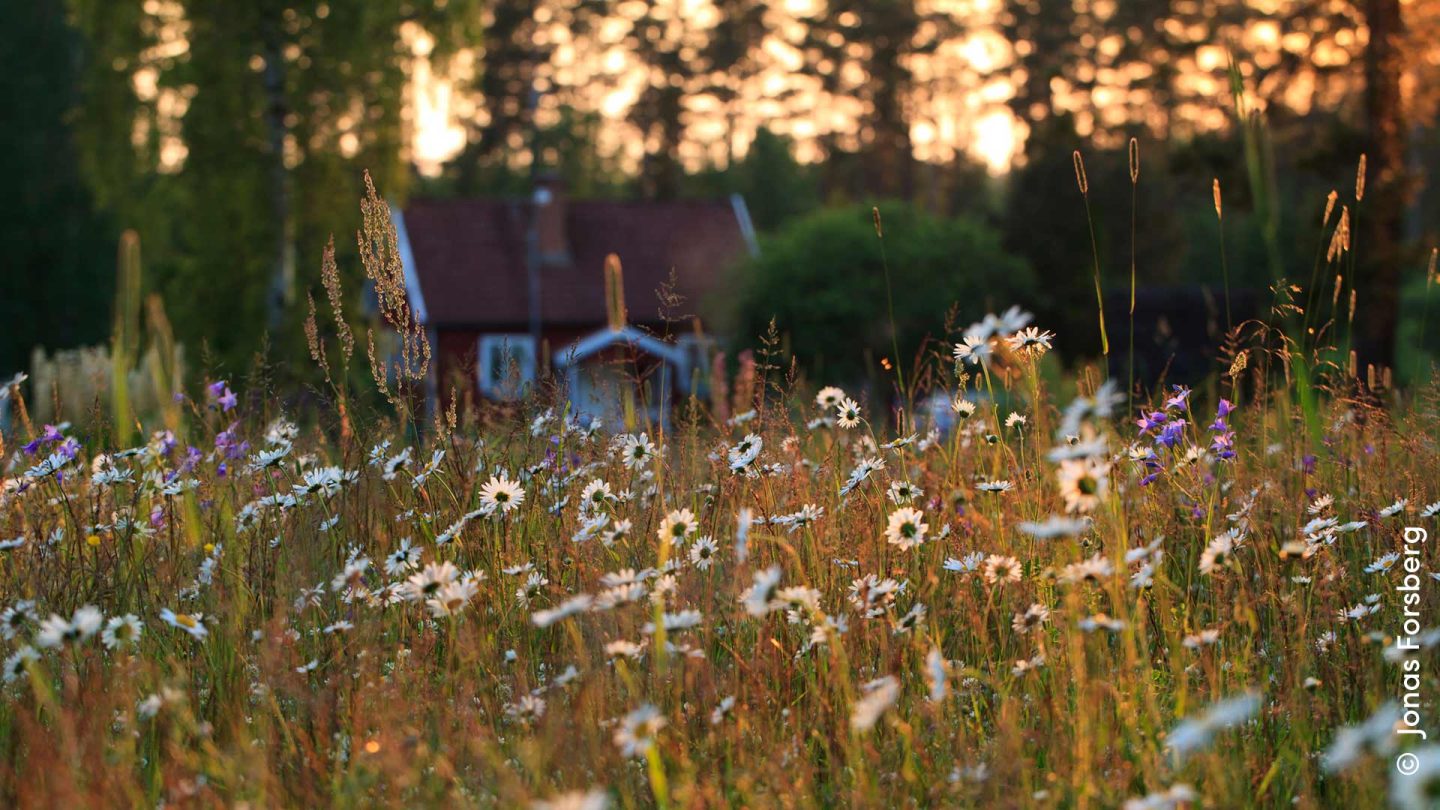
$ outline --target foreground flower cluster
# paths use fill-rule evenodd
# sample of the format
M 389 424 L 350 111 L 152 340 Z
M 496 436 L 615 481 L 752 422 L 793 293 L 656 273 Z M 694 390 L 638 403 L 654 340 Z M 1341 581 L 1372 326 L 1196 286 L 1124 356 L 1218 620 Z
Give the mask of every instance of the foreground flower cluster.
M 1133 409 L 1112 382 L 1055 403 L 1034 369 L 1052 339 L 1016 310 L 973 327 L 954 351 L 957 365 L 982 375 L 953 399 L 948 427 L 902 424 L 835 386 L 729 419 L 619 432 L 551 410 L 495 428 L 452 428 L 423 439 L 378 428 L 366 442 L 243 404 L 223 381 L 208 386 L 189 419 L 135 447 L 95 447 L 64 425 L 40 426 L 7 448 L 0 499 L 0 621 L 4 650 L 0 750 L 4 804 L 211 802 L 296 806 L 350 802 L 489 806 L 962 804 L 1164 807 L 1269 804 L 1369 806 L 1440 783 L 1440 748 L 1416 749 L 1427 771 L 1392 785 L 1398 675 L 1406 658 L 1421 657 L 1424 690 L 1440 696 L 1432 631 L 1418 652 L 1396 648 L 1403 526 L 1435 527 L 1439 495 L 1434 392 L 1402 417 L 1338 401 L 1322 441 L 1314 442 L 1261 397 L 1248 407 L 1178 388 Z M 1440 579 L 1440 561 L 1424 546 L 1425 582 Z M 1427 584 L 1421 615 L 1440 616 Z

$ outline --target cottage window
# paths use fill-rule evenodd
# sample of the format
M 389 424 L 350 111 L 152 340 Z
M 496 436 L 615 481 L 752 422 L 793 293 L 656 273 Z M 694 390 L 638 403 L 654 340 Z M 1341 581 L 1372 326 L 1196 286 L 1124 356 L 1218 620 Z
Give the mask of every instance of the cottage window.
M 478 362 L 479 387 L 482 393 L 494 399 L 513 399 L 522 395 L 535 380 L 536 370 L 536 348 L 530 334 L 492 334 L 482 336 L 479 343 Z

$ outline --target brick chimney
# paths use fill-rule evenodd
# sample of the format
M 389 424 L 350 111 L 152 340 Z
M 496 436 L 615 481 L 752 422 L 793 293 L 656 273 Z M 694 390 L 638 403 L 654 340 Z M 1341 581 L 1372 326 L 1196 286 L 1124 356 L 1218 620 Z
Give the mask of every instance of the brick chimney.
M 559 265 L 570 264 L 571 258 L 567 227 L 567 200 L 563 181 L 555 172 L 545 172 L 536 177 L 533 195 L 537 252 L 541 265 Z

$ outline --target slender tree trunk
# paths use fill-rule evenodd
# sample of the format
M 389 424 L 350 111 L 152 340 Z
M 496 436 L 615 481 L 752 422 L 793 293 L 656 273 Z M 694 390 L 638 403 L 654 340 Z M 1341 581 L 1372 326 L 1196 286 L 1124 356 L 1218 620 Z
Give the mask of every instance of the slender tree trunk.
M 909 87 L 909 73 L 901 63 L 902 56 L 896 41 L 886 39 L 880 43 L 870 65 L 871 81 L 875 86 L 869 123 L 873 133 L 866 181 L 869 193 L 887 197 L 910 198 L 914 192 L 913 154 L 909 131 L 910 122 L 905 97 Z
M 289 171 L 285 159 L 285 147 L 289 109 L 285 91 L 285 64 L 278 15 L 274 15 L 265 22 L 263 82 L 265 103 L 265 118 L 270 149 L 270 187 L 272 220 L 275 230 L 273 293 L 270 310 L 271 326 L 277 326 L 286 308 L 294 301 L 294 237 L 291 211 L 292 203 Z
M 1366 152 L 1368 165 L 1364 199 L 1358 207 L 1359 231 L 1356 246 L 1359 267 L 1356 280 L 1355 349 L 1362 379 L 1367 365 L 1393 367 L 1399 312 L 1399 288 L 1405 207 L 1409 191 L 1406 157 L 1406 133 L 1400 88 L 1403 65 L 1400 48 L 1403 34 L 1400 0 L 1365 0 L 1364 8 L 1370 38 L 1365 54 L 1365 107 L 1368 127 Z

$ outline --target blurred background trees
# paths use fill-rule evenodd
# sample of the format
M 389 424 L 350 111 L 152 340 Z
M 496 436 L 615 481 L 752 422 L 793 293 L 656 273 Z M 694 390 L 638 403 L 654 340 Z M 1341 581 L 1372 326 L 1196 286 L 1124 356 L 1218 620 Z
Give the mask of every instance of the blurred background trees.
M 829 380 L 860 380 L 877 368 L 883 357 L 896 362 L 892 345 L 897 345 L 905 372 L 927 338 L 944 339 L 947 308 L 954 302 L 955 326 L 962 329 L 989 311 L 1000 311 L 1017 301 L 1029 300 L 1037 286 L 1027 264 L 1004 250 L 996 230 L 971 217 L 938 217 L 913 204 L 890 203 L 880 206 L 885 251 L 884 260 L 870 206 L 829 207 L 794 219 L 761 244 L 760 256 L 737 273 L 739 319 L 729 330 L 751 345 L 769 331 L 771 318 L 788 351 Z M 887 315 L 887 295 L 893 295 L 894 322 Z M 948 355 L 950 347 L 931 346 Z
M 118 224 L 141 233 L 148 276 L 170 304 L 176 329 L 188 340 L 205 343 L 205 355 L 232 368 L 242 368 L 264 333 L 293 347 L 303 293 L 318 277 L 320 250 L 332 232 L 343 256 L 351 255 L 361 169 L 368 168 L 382 186 L 402 194 L 410 175 L 404 157 L 404 103 L 408 64 L 419 50 L 450 47 L 470 40 L 478 7 L 462 3 L 351 3 L 205 0 L 126 2 L 70 0 L 67 14 L 83 45 L 75 51 L 77 99 L 66 115 L 75 138 L 75 157 L 97 199 Z M 102 263 L 94 269 L 100 279 L 110 275 Z
M 162 293 L 197 366 L 242 370 L 266 335 L 274 351 L 294 351 L 305 290 L 314 286 L 322 245 L 334 233 L 342 269 L 354 273 L 352 234 L 362 167 L 395 202 L 409 195 L 525 194 L 537 169 L 557 170 L 575 197 L 679 197 L 742 193 L 767 246 L 740 295 L 709 306 L 727 313 L 741 339 L 769 321 L 763 285 L 783 290 L 810 271 L 788 271 L 767 254 L 829 256 L 832 278 L 866 291 L 869 253 L 836 254 L 824 245 L 873 202 L 894 200 L 925 237 L 984 246 L 994 262 L 951 255 L 945 291 L 1006 290 L 1013 255 L 1043 282 L 1023 294 L 1072 357 L 1094 353 L 1093 318 L 1072 304 L 1088 290 L 1089 239 L 1069 155 L 1085 152 L 1105 284 L 1128 284 L 1131 235 L 1127 140 L 1139 138 L 1143 165 L 1137 193 L 1137 269 L 1142 285 L 1216 282 L 1221 264 L 1210 184 L 1221 181 L 1231 282 L 1266 293 L 1276 274 L 1229 83 L 1232 58 L 1250 107 L 1264 111 L 1280 273 L 1308 284 L 1330 189 L 1357 213 L 1355 277 L 1341 281 L 1362 310 L 1354 345 L 1365 358 L 1392 364 L 1402 315 L 1418 312 L 1425 255 L 1437 237 L 1440 197 L 1430 179 L 1440 162 L 1435 120 L 1440 70 L 1440 9 L 1419 0 L 1281 0 L 1261 6 L 1232 0 L 797 0 L 780 5 L 747 0 L 388 0 L 371 3 L 269 0 L 74 0 L 39 5 L 0 0 L 8 13 L 1 79 L 21 112 L 6 124 L 0 156 L 21 190 L 6 199 L 7 268 L 0 289 L 8 329 L 0 345 L 0 374 L 22 365 L 35 345 L 51 350 L 101 341 L 106 329 L 116 234 L 128 227 L 141 233 L 149 288 Z M 913 248 L 917 276 L 941 283 L 940 255 L 890 239 L 896 274 Z M 786 317 L 794 347 L 819 347 L 818 325 L 800 305 Z M 1400 345 L 1399 369 L 1414 368 L 1418 343 L 1437 339 L 1415 332 Z M 1354 200 L 1355 161 L 1363 151 L 1370 162 L 1365 200 Z M 934 335 L 943 325 L 943 302 L 915 322 Z M 856 336 L 869 342 L 882 312 L 870 307 Z
M 108 333 L 117 228 L 101 211 L 75 164 L 75 138 L 69 124 L 77 93 L 76 63 L 84 47 L 80 35 L 66 23 L 63 9 L 52 3 L 0 0 L 0 17 L 25 34 L 0 49 L 0 93 L 12 110 L 0 132 L 0 168 L 11 189 L 0 197 L 0 241 L 4 255 L 0 279 L 0 311 L 4 325 L 0 338 L 0 367 L 6 374 L 28 367 L 31 347 L 38 345 L 66 347 L 99 343 Z

